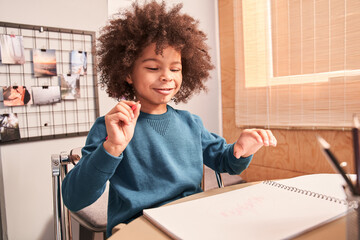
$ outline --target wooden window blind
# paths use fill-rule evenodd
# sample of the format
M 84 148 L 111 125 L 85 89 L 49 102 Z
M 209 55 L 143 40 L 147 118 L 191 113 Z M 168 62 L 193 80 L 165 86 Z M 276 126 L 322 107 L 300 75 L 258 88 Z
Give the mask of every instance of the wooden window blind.
M 245 0 L 234 0 L 235 9 L 234 18 L 236 57 L 236 123 L 238 127 L 249 126 L 297 128 L 323 128 L 327 129 L 351 127 L 353 114 L 360 113 L 360 1 L 356 0 Z

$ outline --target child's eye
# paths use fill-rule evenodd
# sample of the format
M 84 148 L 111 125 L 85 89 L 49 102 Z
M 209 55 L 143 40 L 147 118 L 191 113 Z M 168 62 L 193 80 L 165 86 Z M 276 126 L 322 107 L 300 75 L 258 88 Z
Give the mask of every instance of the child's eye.
M 172 72 L 177 72 L 181 71 L 181 69 L 171 69 Z
M 153 71 L 155 71 L 159 69 L 157 68 L 156 68 L 146 67 L 146 69 Z

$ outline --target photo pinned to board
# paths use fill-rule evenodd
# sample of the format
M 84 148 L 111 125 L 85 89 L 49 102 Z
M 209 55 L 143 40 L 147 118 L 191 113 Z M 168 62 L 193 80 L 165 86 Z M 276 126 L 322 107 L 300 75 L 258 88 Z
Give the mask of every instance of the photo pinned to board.
M 80 98 L 80 75 L 76 74 L 62 74 L 60 75 L 59 75 L 61 90 L 61 98 L 64 100 L 72 100 Z
M 19 121 L 16 113 L 11 113 L 7 114 L 0 114 L 0 142 L 4 142 L 16 140 L 20 139 Z
M 1 36 L 0 34 L 0 59 L 2 64 L 24 64 L 25 62 L 25 58 L 23 40 L 23 36 L 19 36 L 11 34 L 11 35 L 2 34 Z
M 33 86 L 32 88 L 33 104 L 36 105 L 47 105 L 59 102 L 61 101 L 60 86 Z
M 33 49 L 32 52 L 33 60 L 33 64 L 34 76 L 37 77 L 57 76 L 56 61 L 56 57 L 55 50 L 53 49 Z
M 71 73 L 73 74 L 86 75 L 87 73 L 87 53 L 88 52 L 72 50 L 71 53 L 70 60 L 71 58 Z
M 22 106 L 26 105 L 31 104 L 31 95 L 26 86 L 3 86 L 2 89 L 2 94 L 4 106 Z

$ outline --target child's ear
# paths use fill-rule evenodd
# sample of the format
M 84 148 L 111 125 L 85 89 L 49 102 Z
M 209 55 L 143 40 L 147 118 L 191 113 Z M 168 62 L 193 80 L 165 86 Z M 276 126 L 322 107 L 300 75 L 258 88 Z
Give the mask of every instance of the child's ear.
M 130 75 L 129 74 L 126 78 L 127 83 L 132 84 L 133 83 L 132 79 Z

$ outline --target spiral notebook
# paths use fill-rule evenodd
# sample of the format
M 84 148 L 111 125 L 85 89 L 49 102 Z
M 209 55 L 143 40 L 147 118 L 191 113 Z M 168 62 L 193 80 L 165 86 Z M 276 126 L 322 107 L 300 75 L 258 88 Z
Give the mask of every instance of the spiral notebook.
M 344 182 L 339 174 L 314 174 L 276 181 L 265 181 L 261 183 L 240 189 L 208 197 L 182 203 L 144 210 L 144 215 L 147 219 L 174 239 L 270 239 L 289 239 L 343 216 L 351 209 L 353 203 L 348 203 L 342 186 Z

